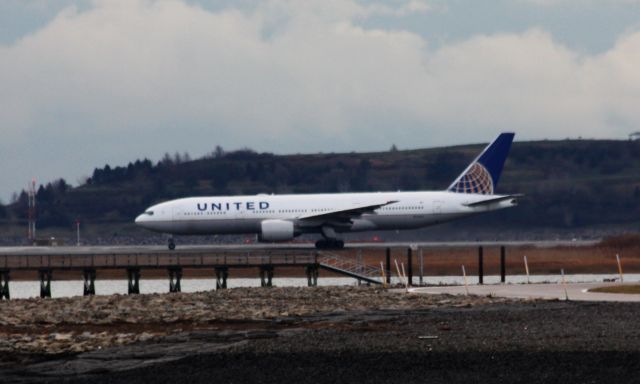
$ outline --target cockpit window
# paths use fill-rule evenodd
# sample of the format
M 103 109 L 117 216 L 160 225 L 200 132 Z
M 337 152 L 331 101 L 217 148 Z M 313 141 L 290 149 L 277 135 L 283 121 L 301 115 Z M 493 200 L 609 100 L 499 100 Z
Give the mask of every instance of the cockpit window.
M 151 216 L 153 216 L 154 212 L 154 211 L 149 210 L 149 211 L 144 212 L 144 214 Z

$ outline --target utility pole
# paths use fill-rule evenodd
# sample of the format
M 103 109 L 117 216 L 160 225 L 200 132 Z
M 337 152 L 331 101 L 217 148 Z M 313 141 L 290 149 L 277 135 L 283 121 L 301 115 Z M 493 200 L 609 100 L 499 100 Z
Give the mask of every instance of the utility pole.
M 80 222 L 79 218 L 76 219 L 76 223 L 77 241 L 77 246 L 80 246 Z
M 34 178 L 28 188 L 28 239 L 32 244 L 35 244 L 36 238 L 36 181 Z

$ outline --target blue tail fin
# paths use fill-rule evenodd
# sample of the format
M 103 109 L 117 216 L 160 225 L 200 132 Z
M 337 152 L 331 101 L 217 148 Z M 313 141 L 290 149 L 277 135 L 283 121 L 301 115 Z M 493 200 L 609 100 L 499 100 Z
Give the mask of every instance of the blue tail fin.
M 449 192 L 464 193 L 493 194 L 497 186 L 503 167 L 514 137 L 515 133 L 502 133 L 490 144 L 486 147 L 483 151 L 448 188 Z

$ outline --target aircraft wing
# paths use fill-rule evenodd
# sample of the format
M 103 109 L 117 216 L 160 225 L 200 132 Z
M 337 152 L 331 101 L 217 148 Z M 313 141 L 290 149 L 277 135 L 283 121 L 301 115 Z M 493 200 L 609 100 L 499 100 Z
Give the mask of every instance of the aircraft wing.
M 467 206 L 471 207 L 475 207 L 492 204 L 511 199 L 515 199 L 520 198 L 524 196 L 523 194 L 513 194 L 511 195 L 507 195 L 499 196 L 479 201 L 472 203 L 464 204 Z
M 308 221 L 315 220 L 326 220 L 342 222 L 348 222 L 355 218 L 357 218 L 366 213 L 373 213 L 377 209 L 387 205 L 398 202 L 393 200 L 375 204 L 356 206 L 348 208 L 314 214 L 298 217 L 298 220 Z

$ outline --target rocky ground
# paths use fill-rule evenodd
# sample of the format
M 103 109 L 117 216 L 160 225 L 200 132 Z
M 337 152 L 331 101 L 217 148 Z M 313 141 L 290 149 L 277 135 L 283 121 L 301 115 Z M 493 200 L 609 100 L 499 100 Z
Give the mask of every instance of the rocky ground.
M 156 339 L 189 330 L 236 327 L 240 325 L 303 317 L 318 314 L 370 310 L 420 309 L 444 306 L 450 307 L 478 305 L 502 301 L 502 299 L 401 295 L 384 289 L 348 287 L 320 287 L 313 289 L 288 287 L 264 289 L 243 288 L 195 293 L 97 296 L 50 299 L 25 299 L 0 302 L 0 361 L 15 359 L 16 354 L 52 354 L 84 352 L 106 347 Z
M 300 381 L 311 383 L 370 382 L 432 382 L 436 383 L 505 382 L 637 383 L 640 370 L 640 330 L 637 325 L 640 308 L 637 304 L 512 301 L 497 298 L 412 295 L 375 288 L 334 287 L 312 288 L 236 289 L 205 293 L 83 297 L 49 300 L 18 300 L 0 303 L 0 375 L 4 382 L 149 382 L 251 382 L 278 383 Z

